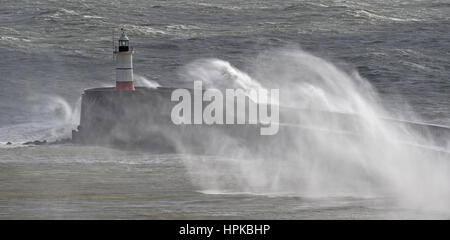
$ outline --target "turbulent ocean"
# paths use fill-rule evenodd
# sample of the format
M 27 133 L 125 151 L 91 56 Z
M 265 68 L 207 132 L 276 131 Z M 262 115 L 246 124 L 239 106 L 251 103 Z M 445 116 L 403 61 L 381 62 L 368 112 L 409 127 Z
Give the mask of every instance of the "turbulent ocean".
M 282 82 L 280 93 L 291 107 L 323 109 L 362 115 L 376 126 L 378 117 L 450 127 L 450 4 L 447 0 L 387 1 L 352 0 L 340 1 L 192 1 L 188 0 L 166 1 L 78 0 L 74 1 L 38 0 L 0 0 L 0 219 L 334 219 L 357 219 L 450 218 L 450 146 L 440 146 L 436 154 L 425 151 L 415 152 L 382 139 L 396 135 L 387 131 L 378 141 L 336 141 L 332 139 L 317 139 L 306 148 L 287 149 L 288 155 L 260 162 L 256 159 L 223 159 L 213 156 L 157 153 L 72 144 L 38 145 L 23 145 L 26 141 L 67 139 L 79 123 L 81 95 L 88 88 L 114 86 L 113 33 L 116 40 L 121 28 L 125 29 L 134 50 L 134 77 L 136 86 L 185 86 L 195 78 L 217 85 L 238 86 L 248 83 L 274 86 Z M 328 168 L 334 164 L 349 166 L 346 171 L 334 172 Z M 323 153 L 329 147 L 340 155 Z M 361 178 L 361 171 L 368 174 Z

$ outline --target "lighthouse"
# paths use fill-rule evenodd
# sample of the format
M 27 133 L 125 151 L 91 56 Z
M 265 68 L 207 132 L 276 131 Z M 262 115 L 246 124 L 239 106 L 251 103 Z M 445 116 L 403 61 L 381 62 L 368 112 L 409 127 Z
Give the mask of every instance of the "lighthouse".
M 131 91 L 135 90 L 133 82 L 133 69 L 132 56 L 134 52 L 133 48 L 129 46 L 129 39 L 126 35 L 122 28 L 122 33 L 118 41 L 118 48 L 114 48 L 114 53 L 116 61 L 116 90 L 121 91 L 126 90 Z

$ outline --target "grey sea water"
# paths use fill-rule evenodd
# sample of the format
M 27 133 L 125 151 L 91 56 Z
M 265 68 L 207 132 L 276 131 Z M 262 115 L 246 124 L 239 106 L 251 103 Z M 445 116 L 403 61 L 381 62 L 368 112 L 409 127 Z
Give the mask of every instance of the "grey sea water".
M 205 188 L 188 159 L 211 159 L 205 156 L 161 155 L 148 152 L 124 151 L 101 147 L 72 145 L 36 146 L 21 146 L 24 141 L 62 138 L 68 135 L 77 122 L 80 95 L 85 88 L 114 85 L 111 32 L 124 26 L 135 48 L 134 67 L 138 82 L 154 81 L 165 86 L 177 86 L 184 83 L 179 71 L 186 65 L 200 58 L 218 58 L 251 75 L 260 54 L 279 49 L 301 49 L 333 63 L 348 72 L 356 71 L 376 88 L 385 109 L 398 119 L 450 126 L 450 3 L 444 0 L 434 1 L 163 1 L 105 1 L 101 0 L 53 1 L 1 0 L 0 6 L 0 145 L 0 218 L 5 219 L 146 218 L 273 218 L 290 219 L 313 218 L 450 218 L 450 208 L 448 204 L 433 210 L 395 204 L 391 198 L 379 196 L 322 196 L 314 197 L 290 194 L 238 191 L 234 192 Z M 5 145 L 9 140 L 13 145 Z

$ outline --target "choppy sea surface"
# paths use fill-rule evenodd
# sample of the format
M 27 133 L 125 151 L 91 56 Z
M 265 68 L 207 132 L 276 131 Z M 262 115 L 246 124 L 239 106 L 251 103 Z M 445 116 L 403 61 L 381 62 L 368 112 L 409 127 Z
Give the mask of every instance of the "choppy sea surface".
M 207 157 L 116 150 L 103 147 L 71 145 L 23 146 L 24 141 L 65 138 L 77 123 L 81 93 L 86 88 L 114 85 L 112 50 L 112 31 L 125 28 L 135 49 L 134 68 L 137 83 L 157 82 L 165 86 L 178 86 L 183 80 L 179 70 L 196 59 L 219 58 L 251 75 L 259 55 L 278 49 L 301 49 L 333 63 L 346 71 L 356 71 L 374 87 L 379 94 L 381 103 L 392 115 L 404 120 L 450 126 L 450 4 L 447 0 L 429 1 L 208 1 L 131 1 L 79 0 L 75 1 L 1 0 L 0 8 L 0 118 L 0 219 L 52 219 L 107 218 L 133 219 L 137 218 L 164 219 L 230 218 L 245 219 L 267 218 L 271 219 L 362 218 L 450 218 L 450 205 L 433 210 L 396 205 L 390 197 L 356 196 L 329 196 L 313 197 L 294 194 L 256 194 L 243 191 L 225 192 L 206 189 L 200 184 L 187 159 Z

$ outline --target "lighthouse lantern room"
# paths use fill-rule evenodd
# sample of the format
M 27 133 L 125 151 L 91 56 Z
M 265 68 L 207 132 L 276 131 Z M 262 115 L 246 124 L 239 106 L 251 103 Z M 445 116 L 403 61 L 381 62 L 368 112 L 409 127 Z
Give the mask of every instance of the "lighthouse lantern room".
M 114 51 L 116 67 L 116 90 L 129 90 L 133 91 L 135 90 L 133 82 L 133 69 L 132 56 L 134 52 L 133 48 L 129 46 L 129 39 L 125 33 L 125 32 L 122 28 L 122 33 L 118 41 L 119 45 L 118 48 L 115 48 Z

